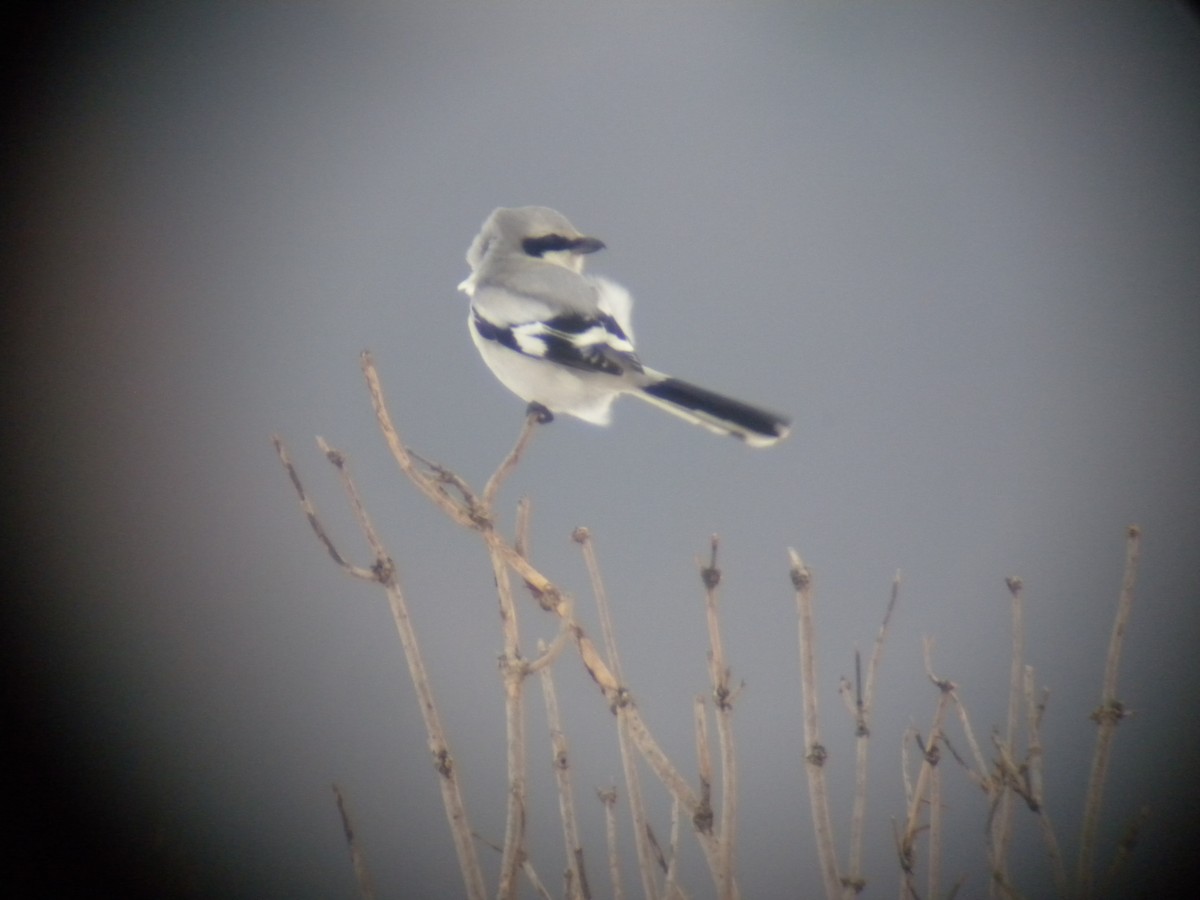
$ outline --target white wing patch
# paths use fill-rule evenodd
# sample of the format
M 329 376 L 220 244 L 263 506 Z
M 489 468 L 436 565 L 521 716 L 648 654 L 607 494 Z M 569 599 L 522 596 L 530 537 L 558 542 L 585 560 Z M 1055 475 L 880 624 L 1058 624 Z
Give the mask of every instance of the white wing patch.
M 581 351 L 585 351 L 590 348 L 607 347 L 619 353 L 632 355 L 635 351 L 631 341 L 610 329 L 605 321 L 594 321 L 581 331 L 569 331 L 557 329 L 544 322 L 533 322 L 511 326 L 512 335 L 521 352 L 531 356 L 544 357 L 548 351 L 547 337 L 551 337 Z

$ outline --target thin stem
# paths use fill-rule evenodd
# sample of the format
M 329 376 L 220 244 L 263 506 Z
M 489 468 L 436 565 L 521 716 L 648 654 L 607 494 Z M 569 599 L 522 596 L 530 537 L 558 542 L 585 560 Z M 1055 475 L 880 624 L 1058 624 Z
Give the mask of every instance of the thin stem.
M 492 563 L 497 590 L 504 641 L 504 652 L 501 665 L 505 698 L 508 777 L 505 838 L 501 860 L 500 878 L 497 896 L 502 900 L 515 897 L 517 888 L 517 873 L 526 855 L 524 844 L 526 813 L 526 743 L 524 713 L 524 682 L 526 674 L 519 647 L 519 634 L 508 569 L 502 558 L 493 552 Z
M 735 867 L 736 833 L 736 820 L 738 796 L 737 774 L 732 722 L 733 692 L 730 686 L 730 670 L 726 661 L 720 629 L 718 602 L 718 588 L 721 576 L 717 563 L 718 539 L 715 534 L 711 539 L 711 552 L 709 564 L 700 568 L 706 595 L 706 617 L 710 641 L 709 670 L 722 766 L 722 789 L 717 876 L 717 896 L 724 899 L 732 897 Z
M 619 657 L 611 608 L 599 566 L 593 539 L 589 530 L 583 526 L 572 532 L 572 538 L 580 547 L 589 577 L 600 620 L 602 639 L 613 677 L 619 682 L 624 681 Z
M 694 723 L 697 757 L 698 774 L 700 786 L 700 801 L 699 808 L 694 817 L 694 823 L 697 829 L 704 832 L 712 832 L 714 817 L 711 804 L 711 788 L 713 781 L 713 771 L 707 721 L 706 702 L 704 696 L 700 695 L 694 699 Z
M 522 855 L 520 862 L 520 867 L 522 872 L 526 877 L 537 894 L 543 900 L 553 900 L 552 896 L 538 875 L 531 862 L 526 856 Z
M 639 772 L 626 717 L 618 714 L 617 726 L 619 747 L 635 835 L 635 841 L 644 893 L 648 900 L 654 900 L 658 895 L 648 820 Z M 594 597 L 600 618 L 605 651 L 617 680 L 621 678 L 611 611 L 598 563 L 592 538 L 587 528 L 577 528 L 572 537 L 581 547 L 592 585 Z
M 567 897 L 585 900 L 591 896 L 585 870 L 583 849 L 579 834 L 571 780 L 569 747 L 562 721 L 551 666 L 545 666 L 540 671 L 540 679 L 545 705 L 553 755 L 553 769 L 559 797 L 559 807 L 568 866 L 570 892 Z M 539 654 L 545 658 L 549 653 L 544 644 L 539 644 Z
M 366 863 L 365 856 L 359 843 L 350 813 L 343 793 L 338 784 L 333 784 L 333 789 L 339 814 L 341 819 L 347 844 L 351 853 L 352 863 L 362 900 L 374 900 L 375 896 L 374 887 Z
M 892 583 L 888 604 L 873 646 L 866 673 L 865 686 L 860 675 L 859 657 L 856 651 L 856 691 L 855 714 L 856 753 L 855 792 L 851 823 L 851 839 L 849 868 L 844 894 L 858 894 L 866 887 L 866 880 L 862 870 L 868 775 L 868 758 L 870 731 L 878 672 L 892 615 L 897 603 L 902 575 L 897 571 Z
M 1043 692 L 1041 700 L 1036 699 L 1033 667 L 1026 665 L 1024 676 L 1024 688 L 1028 735 L 1027 762 L 1028 804 L 1038 817 L 1058 896 L 1065 899 L 1068 894 L 1068 884 L 1064 865 L 1057 838 L 1045 807 L 1044 796 L 1043 762 L 1044 754 L 1040 728 L 1047 701 L 1048 692 Z
M 504 481 L 510 476 L 527 448 L 538 425 L 538 415 L 530 411 L 526 416 L 517 440 L 507 456 L 502 461 L 486 484 L 482 496 L 482 503 L 485 509 L 489 510 L 493 508 L 494 499 Z
M 1015 759 L 1017 755 L 1016 744 L 1022 692 L 1022 682 L 1024 642 L 1024 623 L 1023 584 L 1020 578 L 1010 577 L 1006 581 L 1011 600 L 1011 650 L 1009 696 L 1004 741 L 1005 750 L 1009 759 Z M 996 816 L 992 836 L 990 862 L 994 876 L 990 883 L 993 896 L 1009 880 L 1007 855 L 1012 835 L 1012 793 L 1005 787 L 1006 782 L 1001 782 Z
M 928 811 L 929 819 L 928 833 L 929 837 L 929 846 L 928 863 L 929 867 L 927 897 L 938 898 L 940 894 L 942 835 L 942 783 L 940 766 L 935 764 L 930 767 Z M 936 748 L 930 747 L 930 753 Z
M 680 806 L 678 800 L 673 799 L 671 808 L 669 862 L 664 883 L 664 896 L 669 900 L 682 900 L 685 896 L 677 884 L 680 843 Z
M 794 550 L 789 548 L 791 579 L 795 590 L 799 627 L 799 637 L 806 754 L 805 758 L 811 808 L 820 864 L 827 898 L 837 898 L 841 893 L 824 767 L 827 754 L 820 735 L 816 674 L 811 573 Z
M 615 806 L 617 795 L 616 786 L 596 792 L 604 807 L 605 817 L 607 854 L 609 869 L 611 894 L 615 900 L 623 900 L 624 895 L 620 872 Z
M 914 865 L 916 837 L 922 829 L 920 811 L 925 799 L 935 768 L 940 761 L 942 737 L 946 710 L 951 702 L 954 689 L 953 682 L 935 675 L 932 668 L 932 640 L 926 639 L 923 646 L 927 676 L 939 690 L 939 697 L 928 736 L 922 746 L 919 735 L 914 735 L 924 754 L 915 784 L 910 793 L 905 826 L 899 840 L 899 851 L 905 889 L 916 897 Z
M 988 768 L 970 722 L 966 708 L 961 699 L 956 686 L 952 686 L 951 695 L 954 701 L 961 726 L 964 732 L 976 768 L 967 770 L 973 781 L 982 787 L 989 782 Z
M 1116 696 L 1117 680 L 1122 646 L 1131 611 L 1141 551 L 1141 532 L 1138 526 L 1132 525 L 1127 529 L 1126 558 L 1121 591 L 1108 650 L 1102 692 L 1101 706 L 1091 715 L 1098 725 L 1096 743 L 1085 801 L 1077 878 L 1079 895 L 1085 898 L 1092 896 L 1093 882 L 1093 860 L 1102 798 L 1115 730 L 1120 721 L 1128 712 Z

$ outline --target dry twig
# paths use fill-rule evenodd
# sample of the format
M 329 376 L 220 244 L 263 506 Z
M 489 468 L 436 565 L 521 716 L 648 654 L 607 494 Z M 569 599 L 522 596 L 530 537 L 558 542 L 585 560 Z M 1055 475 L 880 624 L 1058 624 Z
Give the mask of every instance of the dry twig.
M 338 785 L 334 784 L 333 789 L 339 814 L 342 822 L 346 841 L 352 857 L 352 863 L 362 900 L 374 900 L 375 893 L 363 851 L 358 841 L 356 831 L 343 793 Z
M 718 741 L 721 755 L 722 774 L 721 815 L 718 837 L 717 895 L 724 900 L 733 896 L 736 841 L 736 818 L 738 797 L 737 774 L 732 719 L 734 692 L 730 685 L 730 670 L 726 662 L 721 636 L 718 609 L 718 587 L 722 576 L 717 565 L 718 538 L 715 534 L 711 539 L 709 564 L 701 566 L 701 578 L 706 592 L 706 614 L 710 644 L 708 657 L 711 688 L 716 717 Z
M 570 771 L 569 746 L 561 718 L 551 666 L 547 665 L 540 669 L 540 678 L 545 704 L 553 754 L 553 769 L 559 796 L 560 818 L 562 822 L 568 869 L 568 898 L 586 900 L 591 896 L 584 864 L 584 851 L 579 835 Z M 540 658 L 547 659 L 551 652 L 544 644 L 539 644 Z M 560 647 L 566 644 L 555 638 Z
M 1141 532 L 1138 526 L 1132 525 L 1127 529 L 1126 558 L 1121 590 L 1108 650 L 1100 706 L 1091 716 L 1098 726 L 1096 743 L 1085 802 L 1077 877 L 1079 894 L 1085 898 L 1092 895 L 1093 861 L 1103 791 L 1116 726 L 1129 713 L 1116 695 L 1117 679 L 1124 637 L 1130 616 L 1140 558 Z
M 829 804 L 827 781 L 824 770 L 827 754 L 820 735 L 816 673 L 811 573 L 794 549 L 789 548 L 790 573 L 795 592 L 798 618 L 805 743 L 807 750 L 805 757 L 811 808 L 821 870 L 827 898 L 834 900 L 840 896 L 841 891 Z
M 611 891 L 614 900 L 623 900 L 624 896 L 620 872 L 615 806 L 617 797 L 616 786 L 601 790 L 597 790 L 597 795 L 604 807 L 605 813 L 607 856 L 609 868 Z
M 854 699 L 850 709 L 855 720 L 856 751 L 855 790 L 851 824 L 850 852 L 848 873 L 843 879 L 845 897 L 853 896 L 865 890 L 866 879 L 862 870 L 866 809 L 869 740 L 877 676 L 892 615 L 898 599 L 901 577 L 898 570 L 892 582 L 890 595 L 883 619 L 875 639 L 864 682 L 861 672 L 861 660 L 857 649 L 855 655 L 855 676 Z
M 627 704 L 614 708 L 617 718 L 618 741 L 634 830 L 636 848 L 644 895 L 650 900 L 658 896 L 654 852 L 651 842 L 651 833 L 640 776 L 627 718 L 621 711 Z M 590 532 L 581 526 L 574 531 L 573 538 L 581 548 L 589 575 L 600 620 L 604 646 L 614 677 L 623 683 L 611 611 Z

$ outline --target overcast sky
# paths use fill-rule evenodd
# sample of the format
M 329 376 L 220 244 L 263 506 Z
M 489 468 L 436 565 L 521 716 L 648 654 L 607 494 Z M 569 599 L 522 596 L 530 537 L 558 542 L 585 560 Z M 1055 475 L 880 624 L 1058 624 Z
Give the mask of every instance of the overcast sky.
M 1143 804 L 1151 811 L 1121 892 L 1162 889 L 1196 846 L 1200 607 L 1200 27 L 1180 5 L 1164 4 L 466 5 L 124 4 L 8 30 L 21 75 L 10 84 L 6 248 L 15 257 L 2 350 L 13 587 L 5 656 L 18 758 L 7 793 L 24 836 L 7 846 L 31 896 L 348 897 L 356 890 L 329 784 L 345 787 L 381 897 L 450 897 L 461 889 L 419 713 L 383 595 L 340 574 L 314 541 L 268 440 L 282 434 L 345 552 L 368 563 L 315 434 L 344 450 L 401 570 L 478 832 L 500 843 L 505 789 L 498 622 L 487 555 L 403 481 L 376 430 L 357 360 L 370 347 L 403 435 L 478 486 L 516 437 L 524 406 L 480 362 L 465 329 L 464 250 L 495 206 L 551 205 L 608 246 L 588 264 L 632 290 L 640 352 L 649 365 L 792 415 L 794 434 L 780 447 L 756 451 L 624 399 L 608 429 L 562 418 L 543 431 L 500 501 L 506 523 L 519 495 L 532 497 L 534 559 L 596 621 L 572 528 L 590 527 L 608 580 L 627 678 L 646 719 L 684 772 L 694 772 L 690 698 L 705 691 L 705 626 L 695 558 L 720 533 L 727 654 L 743 693 L 736 711 L 743 788 L 739 877 L 745 898 L 820 891 L 803 768 L 795 618 L 785 548 L 795 547 L 815 571 L 819 669 L 841 860 L 849 823 L 853 732 L 834 691 L 877 630 L 895 571 L 905 577 L 881 675 L 869 806 L 867 898 L 896 895 L 891 819 L 904 813 L 898 746 L 910 723 L 926 731 L 937 695 L 922 673 L 921 638 L 935 637 L 938 673 L 955 680 L 983 738 L 1004 720 L 1009 656 L 1007 575 L 1023 577 L 1028 601 L 1028 659 L 1051 694 L 1045 725 L 1048 807 L 1072 863 L 1128 524 L 1144 528 L 1144 557 L 1118 694 L 1134 713 L 1117 732 L 1099 859 Z M 557 665 L 594 888 L 604 897 L 602 813 L 591 792 L 621 774 L 605 703 L 569 653 Z M 949 764 L 945 886 L 966 875 L 962 896 L 984 896 L 984 798 Z M 557 887 L 562 855 L 538 693 L 530 694 L 530 853 L 544 879 Z M 1051 886 L 1033 820 L 1019 815 L 1014 867 L 1026 896 L 1047 896 Z M 525 653 L 554 627 L 523 597 Z M 692 895 L 709 896 L 697 845 L 683 849 Z M 656 831 L 667 833 L 667 805 L 654 790 Z

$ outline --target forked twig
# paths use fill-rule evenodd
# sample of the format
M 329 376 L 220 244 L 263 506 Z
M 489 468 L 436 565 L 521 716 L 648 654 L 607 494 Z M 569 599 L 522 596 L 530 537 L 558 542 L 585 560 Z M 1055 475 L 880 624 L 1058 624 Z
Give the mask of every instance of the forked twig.
M 359 358 L 378 423 L 394 459 L 413 484 L 449 517 L 462 526 L 478 530 L 485 525 L 490 525 L 481 510 L 471 508 L 469 502 L 460 503 L 451 498 L 441 486 L 440 480 L 418 469 L 417 462 L 402 442 L 387 410 L 377 372 L 370 351 L 364 351 Z
M 308 495 L 301 481 L 282 440 L 278 435 L 272 435 L 272 443 L 282 464 L 287 472 L 308 521 L 315 535 L 338 566 L 351 576 L 360 580 L 375 582 L 378 578 L 374 570 L 356 566 L 348 562 L 336 547 L 320 520 L 314 504 Z M 324 445 L 324 440 L 318 439 L 320 445 Z
M 486 893 L 461 790 L 460 782 L 407 606 L 394 564 L 365 510 L 355 483 L 347 470 L 344 456 L 318 438 L 318 445 L 337 470 L 345 493 L 366 540 L 377 560 L 369 571 L 350 566 L 336 550 L 316 514 L 281 440 L 276 436 L 274 442 L 281 461 L 287 471 L 315 534 L 343 569 L 356 578 L 375 581 L 385 589 L 394 622 L 397 628 L 426 729 L 428 745 L 438 771 L 443 803 L 450 826 L 467 895 L 470 900 L 484 900 Z
M 926 797 L 930 790 L 930 783 L 940 759 L 945 714 L 952 700 L 955 687 L 953 681 L 935 675 L 932 666 L 932 640 L 926 639 L 923 644 L 926 673 L 930 680 L 940 691 L 928 737 L 923 742 L 919 734 L 914 731 L 915 739 L 922 751 L 922 759 L 915 784 L 909 793 L 905 825 L 898 839 L 900 863 L 905 891 L 913 896 L 917 896 L 914 864 L 916 840 L 920 832 L 930 826 L 922 824 L 921 807 L 929 801 Z M 931 843 L 931 862 L 938 862 L 939 835 L 933 835 Z M 937 884 L 941 874 L 930 871 L 930 884 Z

